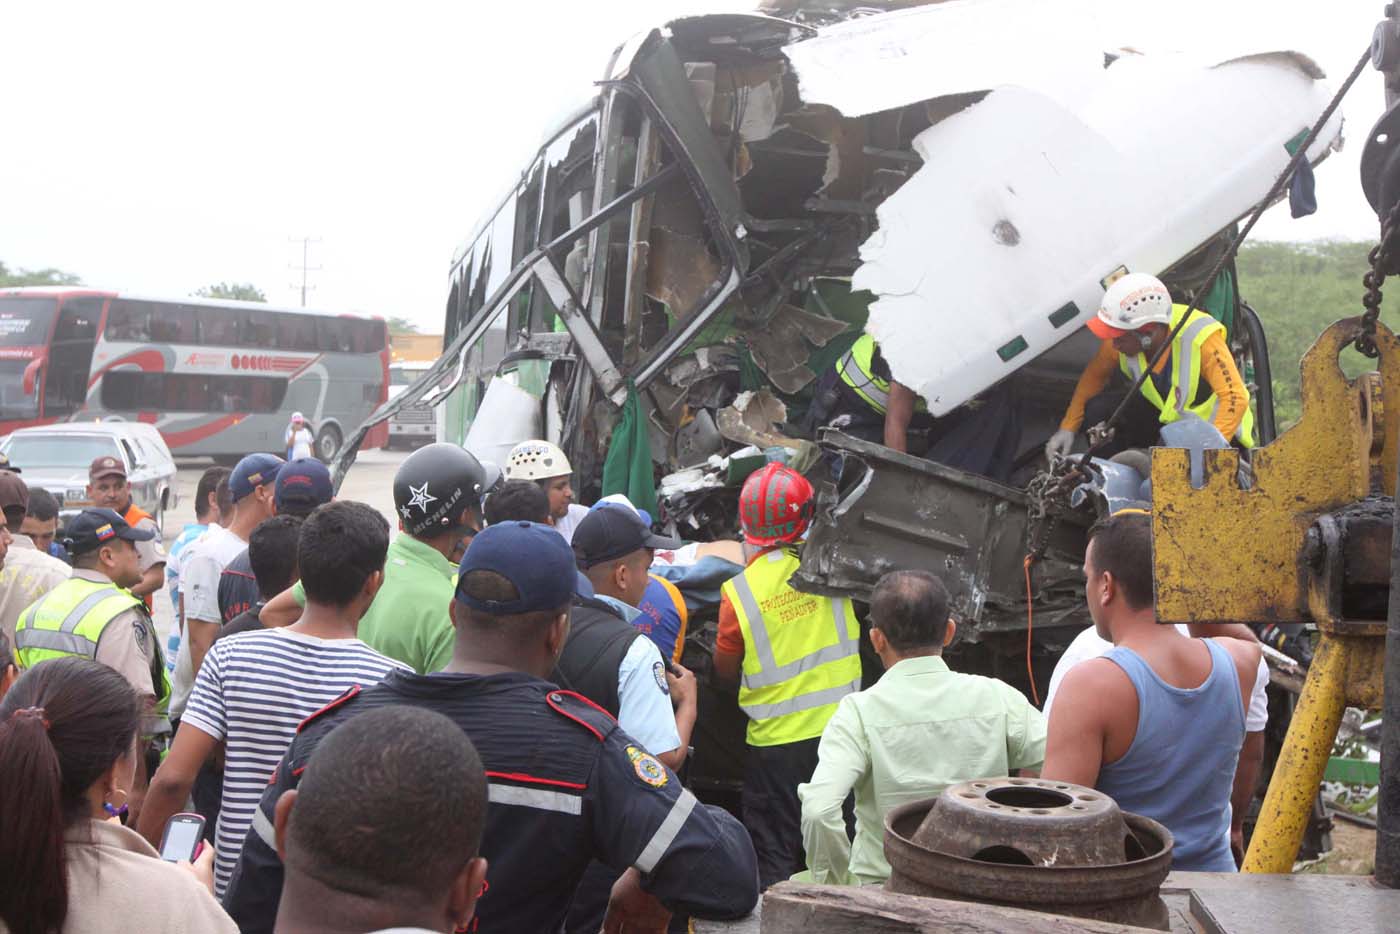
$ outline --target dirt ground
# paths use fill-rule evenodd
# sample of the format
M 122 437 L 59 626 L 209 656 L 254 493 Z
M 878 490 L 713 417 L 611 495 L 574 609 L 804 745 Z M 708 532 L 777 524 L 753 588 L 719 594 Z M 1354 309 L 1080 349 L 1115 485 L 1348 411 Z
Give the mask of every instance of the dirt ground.
M 1354 875 L 1370 875 L 1374 869 L 1376 834 L 1374 830 L 1335 819 L 1331 836 L 1333 849 L 1326 855 L 1302 871 L 1312 873 Z

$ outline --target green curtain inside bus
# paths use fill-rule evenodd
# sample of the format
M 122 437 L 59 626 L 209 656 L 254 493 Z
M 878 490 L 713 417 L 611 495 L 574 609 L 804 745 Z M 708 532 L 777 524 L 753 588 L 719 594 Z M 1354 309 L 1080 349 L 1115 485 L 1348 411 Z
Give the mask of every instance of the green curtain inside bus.
M 622 416 L 614 430 L 603 467 L 602 490 L 604 496 L 620 493 L 625 494 L 636 508 L 648 511 L 654 517 L 656 513 L 656 489 L 647 424 L 639 395 L 634 384 L 629 379 L 626 400 L 622 408 Z

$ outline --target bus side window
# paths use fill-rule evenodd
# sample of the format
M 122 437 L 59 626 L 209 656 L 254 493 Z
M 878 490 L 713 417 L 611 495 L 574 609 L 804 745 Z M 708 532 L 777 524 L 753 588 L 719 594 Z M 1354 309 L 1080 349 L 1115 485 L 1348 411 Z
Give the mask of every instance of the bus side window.
M 285 316 L 273 313 L 257 311 L 244 312 L 245 317 L 239 343 L 251 348 L 270 349 L 296 349 L 283 342 L 281 332 L 281 321 Z
M 338 353 L 350 350 L 351 342 L 349 332 L 349 322 L 344 319 L 333 317 L 323 317 L 316 320 L 316 344 L 315 349 L 322 353 Z
M 318 320 L 312 316 L 307 315 L 283 313 L 274 316 L 276 334 L 273 346 L 281 350 L 304 351 L 314 351 L 318 350 L 317 329 Z
M 248 313 L 241 310 L 211 307 L 199 307 L 198 312 L 200 342 L 209 345 L 236 346 L 240 345 L 240 331 Z
M 196 307 L 186 305 L 167 305 L 159 304 L 152 307 L 149 325 L 149 339 L 154 342 L 165 343 L 192 344 L 197 342 Z
M 149 322 L 151 314 L 149 304 L 122 300 L 115 300 L 109 309 L 104 334 L 106 340 L 124 342 L 148 342 L 151 338 Z
M 387 342 L 384 323 L 379 320 L 351 321 L 351 334 L 353 338 L 353 351 L 357 353 L 374 353 L 384 348 Z

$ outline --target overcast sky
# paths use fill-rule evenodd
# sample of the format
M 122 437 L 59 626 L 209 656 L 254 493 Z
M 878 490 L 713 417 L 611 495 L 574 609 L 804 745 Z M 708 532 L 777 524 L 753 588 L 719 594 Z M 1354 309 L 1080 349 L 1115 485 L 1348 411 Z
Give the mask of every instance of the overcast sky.
M 320 238 L 310 249 L 310 305 L 408 317 L 428 331 L 440 331 L 450 254 L 538 142 L 553 117 L 582 95 L 621 39 L 679 13 L 744 9 L 746 4 L 680 0 L 441 4 L 269 3 L 39 3 L 6 5 L 0 71 L 3 129 L 0 133 L 0 260 L 12 267 L 54 267 L 78 273 L 87 284 L 177 297 L 213 281 L 251 281 L 277 303 L 297 304 L 302 235 Z M 1312 55 L 1338 84 L 1364 49 L 1384 4 L 1375 0 L 1084 0 L 1092 15 L 1066 17 L 1065 29 L 1093 30 L 1105 45 L 1224 56 L 1290 47 Z M 1380 77 L 1368 68 L 1346 102 L 1348 147 L 1318 170 L 1319 214 L 1297 222 L 1276 208 L 1255 233 L 1274 239 L 1373 238 L 1376 225 L 1356 178 L 1364 134 L 1383 109 Z M 996 55 L 996 35 L 988 36 L 987 55 Z

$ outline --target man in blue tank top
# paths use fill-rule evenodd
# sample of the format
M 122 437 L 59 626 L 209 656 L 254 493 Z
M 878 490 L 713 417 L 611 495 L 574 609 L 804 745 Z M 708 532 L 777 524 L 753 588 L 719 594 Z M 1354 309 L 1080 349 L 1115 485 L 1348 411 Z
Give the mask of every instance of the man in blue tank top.
M 1229 838 L 1233 777 L 1245 731 L 1244 715 L 1260 658 L 1259 645 L 1232 638 L 1192 639 L 1155 620 L 1150 516 L 1137 510 L 1117 514 L 1092 528 L 1084 565 L 1088 608 L 1099 635 L 1115 646 L 1104 656 L 1077 664 L 1063 679 L 1049 722 L 1044 778 L 1092 786 L 1114 798 L 1122 809 L 1148 816 L 1168 827 L 1175 839 L 1173 870 L 1234 872 Z

